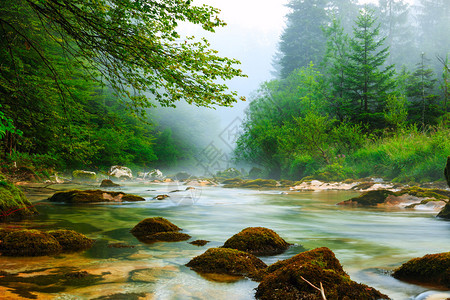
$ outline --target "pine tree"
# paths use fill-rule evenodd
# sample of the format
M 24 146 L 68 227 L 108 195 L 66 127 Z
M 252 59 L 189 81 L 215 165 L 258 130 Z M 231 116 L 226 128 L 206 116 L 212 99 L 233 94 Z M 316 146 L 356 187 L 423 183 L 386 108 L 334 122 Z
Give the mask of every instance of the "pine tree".
M 349 62 L 345 68 L 345 95 L 352 107 L 352 112 L 350 112 L 350 119 L 364 120 L 369 121 L 378 121 L 374 114 L 381 114 L 384 108 L 384 102 L 387 92 L 393 88 L 393 83 L 392 78 L 394 74 L 393 65 L 382 67 L 385 63 L 389 55 L 389 47 L 382 48 L 386 40 L 386 37 L 379 37 L 380 33 L 380 24 L 376 25 L 377 20 L 374 16 L 374 11 L 366 8 L 360 10 L 360 14 L 355 22 L 353 37 L 350 41 L 350 45 Z

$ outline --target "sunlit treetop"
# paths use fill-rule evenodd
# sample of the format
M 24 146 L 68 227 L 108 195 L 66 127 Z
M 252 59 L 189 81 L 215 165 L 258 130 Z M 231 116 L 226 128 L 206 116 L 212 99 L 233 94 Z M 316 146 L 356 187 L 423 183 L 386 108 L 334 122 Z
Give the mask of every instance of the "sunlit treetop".
M 61 78 L 37 40 L 27 34 L 29 26 L 35 26 L 48 38 L 57 43 L 63 50 L 64 55 L 71 58 L 72 66 L 82 69 L 93 79 L 108 83 L 118 95 L 126 99 L 127 104 L 136 111 L 154 105 L 153 99 L 165 106 L 174 106 L 175 102 L 183 99 L 191 104 L 210 107 L 215 105 L 228 106 L 238 100 L 237 92 L 231 92 L 223 82 L 232 78 L 246 76 L 235 65 L 240 64 L 237 60 L 219 56 L 217 51 L 211 49 L 207 39 L 183 38 L 177 33 L 177 26 L 183 22 L 198 24 L 205 30 L 213 32 L 215 28 L 227 25 L 218 16 L 219 10 L 210 6 L 193 6 L 189 0 L 160 0 L 156 1 L 136 0 L 19 0 L 0 5 L 0 24 L 4 31 L 23 40 L 27 48 L 38 53 L 40 58 L 47 64 L 56 82 Z M 31 14 L 36 20 L 34 25 L 28 23 L 23 19 L 24 14 Z

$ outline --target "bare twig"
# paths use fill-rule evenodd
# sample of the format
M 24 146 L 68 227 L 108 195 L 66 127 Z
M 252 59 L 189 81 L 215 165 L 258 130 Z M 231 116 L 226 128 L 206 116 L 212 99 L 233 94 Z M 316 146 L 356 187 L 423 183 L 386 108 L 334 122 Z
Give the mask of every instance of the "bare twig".
M 307 283 L 312 287 L 317 290 L 320 291 L 321 295 L 323 300 L 327 300 L 325 294 L 325 292 L 321 281 L 320 284 L 320 288 L 317 287 L 313 284 L 304 278 L 305 277 L 300 276 L 302 280 L 303 280 Z

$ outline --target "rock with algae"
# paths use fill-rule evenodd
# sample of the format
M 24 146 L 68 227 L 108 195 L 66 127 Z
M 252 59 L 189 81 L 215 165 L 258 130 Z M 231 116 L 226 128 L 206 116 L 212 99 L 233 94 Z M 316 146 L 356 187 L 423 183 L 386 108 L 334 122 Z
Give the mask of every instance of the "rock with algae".
M 285 251 L 290 245 L 274 231 L 270 229 L 262 227 L 249 227 L 244 229 L 230 238 L 224 243 L 223 248 L 231 248 L 250 253 L 254 255 L 274 255 L 279 254 Z
M 18 230 L 10 233 L 4 237 L 0 246 L 0 252 L 6 256 L 40 256 L 57 254 L 62 251 L 62 248 L 58 241 L 50 234 L 37 230 Z
M 54 230 L 47 232 L 52 236 L 58 241 L 61 246 L 63 251 L 68 251 L 68 252 L 84 250 L 88 249 L 93 245 L 93 240 L 89 239 L 84 235 L 75 231 L 71 230 L 59 229 L 61 230 Z
M 265 263 L 255 256 L 246 252 L 233 249 L 223 248 L 210 248 L 204 253 L 194 258 L 185 265 L 189 267 L 193 270 L 200 273 L 209 273 L 245 276 L 252 278 L 256 277 L 259 271 L 267 267 Z
M 38 214 L 36 209 L 23 193 L 23 192 L 11 183 L 7 181 L 5 177 L 0 173 L 0 223 L 9 220 L 14 220 L 21 219 Z
M 318 287 L 322 284 L 327 300 L 366 300 L 389 299 L 389 297 L 366 285 L 357 283 L 351 280 L 344 270 L 332 251 L 325 247 L 323 247 L 301 253 L 289 259 L 277 262 L 259 274 L 263 278 L 256 290 L 256 299 L 262 299 L 266 300 L 279 299 L 290 300 L 298 299 L 319 300 L 323 299 L 320 292 L 311 285 Z
M 431 284 L 440 287 L 450 288 L 450 252 L 444 252 L 446 253 L 433 254 L 429 254 L 419 258 L 415 258 L 405 263 L 401 266 L 394 270 L 393 277 L 401 280 L 414 282 L 416 283 Z
M 54 202 L 77 203 L 83 203 L 106 202 L 121 202 L 125 201 L 130 202 L 141 201 L 145 201 L 145 199 L 141 197 L 136 195 L 128 194 L 121 192 L 106 191 L 98 190 L 71 190 L 56 193 L 47 200 Z

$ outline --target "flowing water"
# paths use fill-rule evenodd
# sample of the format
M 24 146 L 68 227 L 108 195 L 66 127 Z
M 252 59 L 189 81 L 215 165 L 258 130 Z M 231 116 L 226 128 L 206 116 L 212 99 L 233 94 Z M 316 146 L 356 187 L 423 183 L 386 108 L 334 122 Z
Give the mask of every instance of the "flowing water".
M 126 192 L 140 195 L 146 198 L 145 202 L 115 204 L 101 204 L 77 206 L 64 204 L 39 205 L 40 216 L 35 220 L 19 223 L 43 229 L 63 228 L 76 230 L 97 241 L 89 251 L 52 257 L 16 258 L 0 256 L 0 269 L 18 275 L 0 277 L 0 299 L 26 298 L 33 299 L 252 299 L 257 283 L 247 279 L 229 282 L 207 280 L 184 266 L 192 257 L 202 254 L 207 248 L 221 246 L 229 237 L 247 227 L 260 226 L 271 228 L 293 245 L 284 254 L 261 258 L 268 264 L 290 257 L 303 251 L 323 246 L 331 248 L 352 279 L 376 288 L 394 299 L 425 299 L 428 294 L 444 293 L 439 299 L 450 297 L 450 292 L 434 291 L 430 288 L 404 283 L 391 277 L 389 271 L 410 259 L 430 253 L 448 252 L 450 248 L 450 222 L 435 218 L 436 212 L 399 209 L 370 209 L 342 207 L 334 205 L 359 193 L 346 191 L 291 192 L 284 194 L 276 190 L 263 191 L 243 189 L 227 189 L 219 187 L 199 187 L 194 190 L 172 193 L 171 197 L 162 201 L 152 200 L 155 195 L 164 194 L 176 189 L 185 189 L 172 184 L 130 183 L 120 189 Z M 161 215 L 174 223 L 195 239 L 210 240 L 206 246 L 198 247 L 185 242 L 144 244 L 135 239 L 128 231 L 142 219 Z M 86 271 L 92 275 L 80 280 L 72 280 L 65 275 L 71 271 Z M 121 248 L 107 247 L 112 243 L 123 243 L 133 247 Z M 34 203 L 47 197 L 29 195 Z

